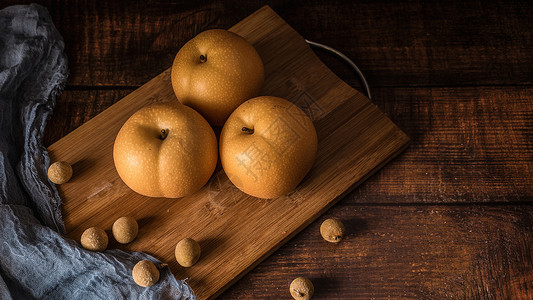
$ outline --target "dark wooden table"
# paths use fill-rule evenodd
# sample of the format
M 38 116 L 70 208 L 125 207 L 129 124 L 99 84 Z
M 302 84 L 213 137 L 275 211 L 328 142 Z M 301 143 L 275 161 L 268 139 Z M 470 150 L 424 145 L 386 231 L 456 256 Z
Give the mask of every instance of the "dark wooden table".
M 46 132 L 45 145 L 53 143 L 169 67 L 179 48 L 199 32 L 213 28 L 228 28 L 267 3 L 305 38 L 335 47 L 354 60 L 365 74 L 371 87 L 374 103 L 412 138 L 412 144 L 405 152 L 359 187 L 225 292 L 221 299 L 289 299 L 288 285 L 294 277 L 303 276 L 310 278 L 316 287 L 316 299 L 416 298 L 533 299 L 533 3 L 529 1 L 431 1 L 398 3 L 393 1 L 194 1 L 58 1 L 37 1 L 47 7 L 64 39 L 69 60 L 70 76 L 65 90 L 58 100 Z M 346 224 L 349 235 L 341 244 L 328 244 L 319 235 L 320 222 L 329 217 L 339 218 Z M 358 78 L 339 60 L 318 51 L 319 56 L 346 82 L 360 89 Z M 13 4 L 31 2 L 6 0 L 0 3 L 0 8 Z

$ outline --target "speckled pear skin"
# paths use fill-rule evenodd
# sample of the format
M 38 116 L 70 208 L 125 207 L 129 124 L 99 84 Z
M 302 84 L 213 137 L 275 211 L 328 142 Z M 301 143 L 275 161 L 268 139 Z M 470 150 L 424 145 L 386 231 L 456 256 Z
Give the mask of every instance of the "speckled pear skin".
M 126 185 L 139 194 L 151 197 L 177 198 L 189 195 L 199 190 L 208 180 L 214 171 L 217 161 L 217 141 L 214 133 L 208 122 L 197 112 L 192 109 L 177 102 L 166 102 L 153 104 L 143 108 L 132 115 L 121 128 L 115 140 L 113 152 L 114 161 L 117 172 Z M 168 134 L 165 139 L 161 139 L 161 129 L 165 129 Z
M 258 96 L 264 83 L 264 68 L 262 60 L 253 46 L 240 36 L 232 32 L 221 29 L 213 29 L 201 33 L 189 41 L 180 49 L 175 58 L 171 72 L 171 80 L 173 89 L 179 101 L 184 104 L 193 108 L 206 118 L 211 125 L 222 126 L 231 113 L 241 104 L 250 98 Z
M 250 195 L 260 198 L 270 199 L 278 197 L 293 191 L 311 169 L 316 157 L 318 140 L 315 128 L 311 120 L 302 110 L 292 103 L 282 98 L 269 96 L 260 96 L 247 101 L 237 108 L 228 119 L 222 130 L 220 140 L 220 158 L 224 170 L 234 185 L 242 191 Z M 245 132 L 243 126 L 253 131 L 253 133 Z

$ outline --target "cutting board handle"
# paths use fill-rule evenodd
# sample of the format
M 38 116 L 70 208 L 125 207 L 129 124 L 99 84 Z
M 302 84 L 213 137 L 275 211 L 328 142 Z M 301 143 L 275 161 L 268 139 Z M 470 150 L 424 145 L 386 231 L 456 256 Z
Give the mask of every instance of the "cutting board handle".
M 312 47 L 324 50 L 337 56 L 348 64 L 354 71 L 356 73 L 363 84 L 368 98 L 370 100 L 372 100 L 370 91 L 369 86 L 365 77 L 361 71 L 355 63 L 343 53 L 329 46 L 308 40 L 306 38 L 305 42 L 309 44 Z

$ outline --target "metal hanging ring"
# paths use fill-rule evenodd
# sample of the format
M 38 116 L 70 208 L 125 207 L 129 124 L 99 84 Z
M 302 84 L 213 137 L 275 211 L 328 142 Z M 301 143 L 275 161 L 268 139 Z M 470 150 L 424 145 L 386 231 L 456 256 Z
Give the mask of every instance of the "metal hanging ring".
M 329 52 L 334 54 L 346 62 L 355 72 L 356 73 L 363 84 L 367 95 L 370 100 L 371 100 L 371 95 L 369 87 L 367 82 L 363 74 L 354 62 L 349 58 L 345 55 L 339 51 L 329 46 L 314 42 L 306 39 L 305 41 L 311 46 L 328 51 Z

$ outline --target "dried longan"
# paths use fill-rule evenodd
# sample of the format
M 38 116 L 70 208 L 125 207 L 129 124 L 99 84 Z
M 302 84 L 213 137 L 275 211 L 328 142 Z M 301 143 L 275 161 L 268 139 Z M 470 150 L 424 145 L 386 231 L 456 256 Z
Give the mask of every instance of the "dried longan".
M 108 237 L 105 231 L 97 227 L 92 227 L 85 230 L 82 235 L 80 241 L 82 246 L 86 249 L 94 251 L 103 251 L 107 248 L 108 244 Z
M 114 237 L 116 241 L 122 244 L 126 244 L 132 242 L 136 237 L 138 233 L 138 224 L 134 218 L 130 217 L 121 217 L 115 221 L 112 227 L 112 232 Z
M 327 219 L 321 224 L 320 228 L 320 232 L 322 236 L 326 241 L 334 243 L 337 243 L 341 241 L 345 234 L 345 227 L 342 222 L 336 219 Z
M 290 292 L 293 298 L 297 300 L 310 300 L 314 293 L 314 287 L 312 283 L 309 279 L 302 277 L 298 277 L 291 282 L 290 287 Z
M 71 165 L 67 162 L 63 161 L 58 161 L 49 166 L 48 173 L 49 180 L 56 184 L 61 184 L 65 183 L 71 179 L 73 172 Z
M 186 238 L 177 243 L 175 250 L 175 256 L 177 261 L 181 266 L 186 267 L 190 267 L 195 264 L 198 260 L 201 254 L 201 249 L 199 244 L 194 240 L 190 238 Z
M 137 263 L 134 267 L 132 271 L 132 276 L 135 282 L 139 285 L 145 287 L 149 287 L 157 283 L 160 277 L 160 273 L 156 266 L 150 261 L 146 260 L 142 260 Z

